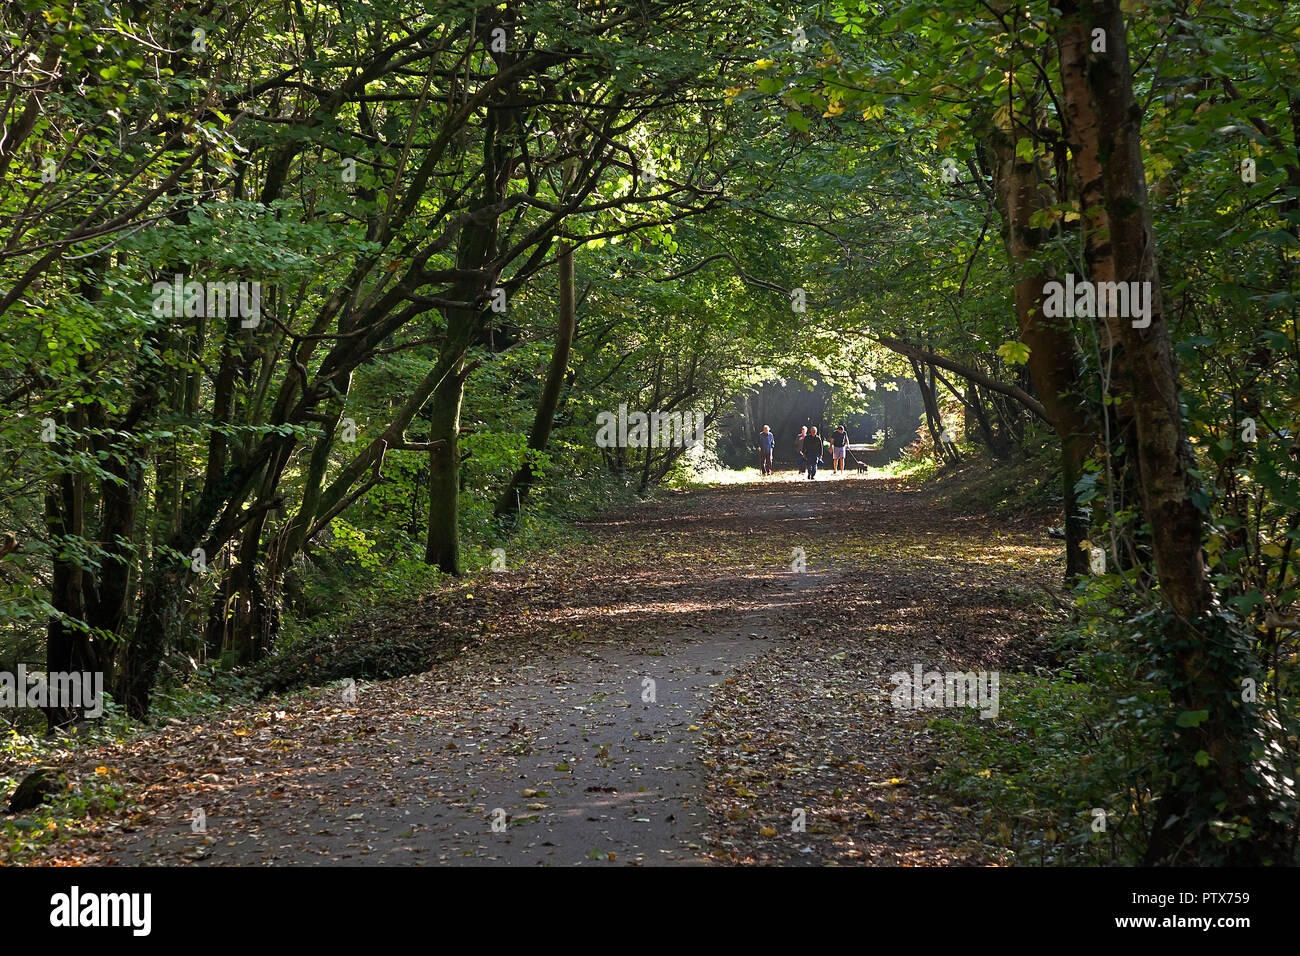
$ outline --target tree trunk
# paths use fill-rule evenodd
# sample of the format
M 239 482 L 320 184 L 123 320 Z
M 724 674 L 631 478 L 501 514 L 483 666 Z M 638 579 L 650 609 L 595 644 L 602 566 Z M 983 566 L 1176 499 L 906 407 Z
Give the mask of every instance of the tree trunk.
M 913 369 L 914 377 L 922 394 L 927 426 L 933 441 L 937 458 L 942 462 L 957 463 L 961 460 L 954 447 L 950 448 L 951 443 L 943 442 L 943 428 L 941 415 L 938 406 L 933 378 L 926 375 L 926 364 L 917 359 L 908 357 Z
M 574 266 L 572 249 L 566 242 L 561 249 L 559 260 L 559 310 L 555 343 L 550 364 L 528 443 L 529 451 L 543 452 L 547 446 L 567 367 L 575 329 L 574 286 Z M 511 518 L 517 516 L 522 497 L 527 494 L 536 477 L 531 461 L 527 457 L 502 493 L 495 510 L 496 519 Z
M 86 623 L 92 630 L 116 635 L 121 633 L 127 621 L 136 565 L 134 540 L 138 506 L 143 493 L 144 465 L 134 458 L 121 460 L 132 453 L 119 448 L 116 455 L 108 454 L 106 441 L 103 448 L 107 456 L 102 467 L 114 477 L 101 482 L 98 538 L 104 553 L 98 577 L 91 580 L 86 597 Z M 111 681 L 112 663 L 116 648 L 97 636 L 91 639 L 97 669 L 104 671 L 106 683 Z M 101 411 L 101 407 L 97 404 L 91 407 L 92 413 Z
M 429 450 L 429 487 L 430 499 L 426 541 L 425 562 L 434 565 L 447 574 L 457 575 L 461 574 L 458 527 L 460 480 L 459 422 L 464 386 L 464 350 L 451 357 L 451 374 L 444 376 L 434 391 L 430 403 L 430 440 L 441 442 Z
M 1062 6 L 1064 18 L 1058 32 L 1059 63 L 1062 77 L 1063 126 L 1073 159 L 1071 178 L 1077 187 L 1083 237 L 1083 254 L 1088 280 L 1095 282 L 1116 281 L 1116 271 L 1103 182 L 1103 163 L 1100 151 L 1101 132 L 1097 110 L 1089 89 L 1089 52 L 1094 41 L 1091 26 L 1086 27 L 1077 0 L 1070 0 Z M 1139 564 L 1148 551 L 1140 529 L 1121 526 L 1115 515 L 1136 503 L 1138 475 L 1133 449 L 1136 439 L 1131 398 L 1121 384 L 1130 378 L 1125 366 L 1126 356 L 1118 317 L 1109 316 L 1095 324 L 1099 339 L 1099 371 L 1106 401 L 1101 410 L 1110 501 L 1112 558 L 1117 569 L 1132 568 L 1131 555 L 1137 555 Z
M 1140 328 L 1123 318 L 1117 328 L 1125 355 L 1125 385 L 1132 396 L 1141 506 L 1152 532 L 1151 544 L 1160 595 L 1171 613 L 1154 636 L 1168 664 L 1171 699 L 1190 725 L 1177 727 L 1167 747 L 1174 783 L 1159 801 L 1147 862 L 1227 861 L 1240 864 L 1277 860 L 1268 796 L 1256 762 L 1262 737 L 1257 706 L 1242 700 L 1242 679 L 1258 673 L 1244 641 L 1222 616 L 1211 614 L 1212 595 L 1202 556 L 1202 513 L 1196 502 L 1195 460 L 1186 439 L 1180 408 L 1178 378 L 1163 304 L 1141 152 L 1141 113 L 1134 96 L 1125 25 L 1119 0 L 1076 3 L 1061 4 L 1066 17 L 1080 15 L 1083 30 L 1104 29 L 1108 51 L 1091 55 L 1087 64 L 1087 91 L 1095 112 L 1098 155 L 1104 158 L 1102 181 L 1116 279 L 1150 283 L 1150 323 Z
M 984 403 L 984 399 L 978 387 L 973 381 L 966 380 L 964 394 L 960 393 L 941 376 L 939 378 L 962 404 L 964 434 L 969 437 L 979 435 L 980 439 L 997 459 L 1004 460 L 1010 457 L 1012 447 L 1005 434 L 996 434 L 992 428 Z
M 84 576 L 78 561 L 72 558 L 61 558 L 57 547 L 52 562 L 50 603 L 59 614 L 49 617 L 46 635 L 46 673 L 94 670 L 94 658 L 85 635 L 68 621 L 82 622 L 85 616 Z M 46 495 L 46 521 L 51 540 L 57 542 L 64 537 L 79 538 L 84 535 L 84 478 L 66 471 L 57 477 Z M 44 710 L 49 729 L 72 722 L 82 716 L 75 708 L 56 706 L 52 702 Z M 60 416 L 56 424 L 56 441 L 70 432 L 66 416 Z M 80 418 L 80 411 L 70 413 L 75 421 Z
M 1067 580 L 1088 573 L 1088 558 L 1080 544 L 1087 538 L 1088 522 L 1081 513 L 1074 487 L 1081 476 L 1082 464 L 1093 447 L 1093 427 L 1086 408 L 1075 391 L 1080 369 L 1067 319 L 1048 320 L 1043 313 L 1043 288 L 1046 278 L 1041 268 L 1032 264 L 1043 239 L 1043 229 L 1030 226 L 1030 216 L 1051 204 L 1038 159 L 1022 159 L 1016 155 L 1017 140 L 1023 136 L 1010 119 L 1005 128 L 993 132 L 990 153 L 995 192 L 1003 223 L 1002 236 L 1015 274 L 1013 288 L 1015 315 L 1021 342 L 1029 347 L 1028 370 L 1034 388 L 1060 444 Z
M 175 558 L 167 553 L 155 556 L 154 567 L 144 585 L 135 629 L 126 649 L 117 684 L 117 695 L 124 705 L 129 715 L 137 719 L 144 719 L 148 714 L 152 691 L 166 648 L 175 644 L 179 635 L 183 600 L 187 585 L 186 573 L 178 568 Z

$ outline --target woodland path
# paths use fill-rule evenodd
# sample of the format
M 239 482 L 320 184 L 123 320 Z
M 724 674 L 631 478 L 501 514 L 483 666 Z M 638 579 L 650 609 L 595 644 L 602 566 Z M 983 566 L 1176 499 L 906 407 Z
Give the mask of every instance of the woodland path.
M 891 674 L 914 666 L 1012 670 L 1023 661 L 1045 615 L 1042 588 L 1059 577 L 1059 548 L 1038 518 L 1010 522 L 935 504 L 933 492 L 857 475 L 806 481 L 787 472 L 766 481 L 670 493 L 630 510 L 582 524 L 590 544 L 532 559 L 528 568 L 478 574 L 404 614 L 402 627 L 417 628 L 459 613 L 456 654 L 425 674 L 358 685 L 354 703 L 336 687 L 319 688 L 176 723 L 129 744 L 81 756 L 77 772 L 110 774 L 128 789 L 129 805 L 85 834 L 50 845 L 47 862 L 210 865 L 327 864 L 715 865 L 733 863 L 924 865 L 989 862 L 972 835 L 978 808 L 951 807 L 925 796 L 923 784 L 935 761 L 923 720 L 890 707 Z M 791 832 L 795 809 L 806 813 L 806 832 Z M 806 553 L 806 572 L 791 570 L 797 546 Z M 193 832 L 193 810 L 202 809 L 207 833 Z M 491 828 L 498 807 L 508 819 L 503 833 Z

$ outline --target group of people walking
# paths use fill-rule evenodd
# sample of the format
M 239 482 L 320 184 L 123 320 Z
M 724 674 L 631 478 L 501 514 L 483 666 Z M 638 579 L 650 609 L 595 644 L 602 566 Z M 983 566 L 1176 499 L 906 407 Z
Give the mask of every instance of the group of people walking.
M 796 438 L 795 445 L 801 472 L 806 471 L 808 479 L 815 479 L 817 470 L 824 462 L 824 453 L 829 449 L 833 471 L 843 472 L 849 441 L 845 426 L 841 423 L 827 440 L 819 435 L 816 426 L 804 426 Z M 764 425 L 759 437 L 759 446 L 762 475 L 773 474 L 773 454 L 775 443 L 775 436 L 768 425 Z

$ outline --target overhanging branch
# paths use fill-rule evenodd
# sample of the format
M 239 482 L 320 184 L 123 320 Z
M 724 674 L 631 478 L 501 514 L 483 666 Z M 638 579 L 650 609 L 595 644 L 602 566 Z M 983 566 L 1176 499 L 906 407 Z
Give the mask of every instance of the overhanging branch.
M 888 336 L 868 336 L 878 343 L 902 355 L 920 360 L 955 373 L 988 389 L 1015 399 L 1048 425 L 1053 425 L 1046 410 L 1039 401 L 1019 387 L 1001 383 L 975 368 L 926 350 L 915 344 Z

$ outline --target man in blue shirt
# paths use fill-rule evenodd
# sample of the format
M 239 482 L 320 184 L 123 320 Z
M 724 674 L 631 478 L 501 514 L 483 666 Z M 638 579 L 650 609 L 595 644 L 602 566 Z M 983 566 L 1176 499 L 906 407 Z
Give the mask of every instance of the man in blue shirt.
M 761 471 L 764 476 L 771 474 L 773 469 L 773 459 L 774 437 L 768 425 L 764 425 L 759 437 L 759 447 L 761 455 Z

